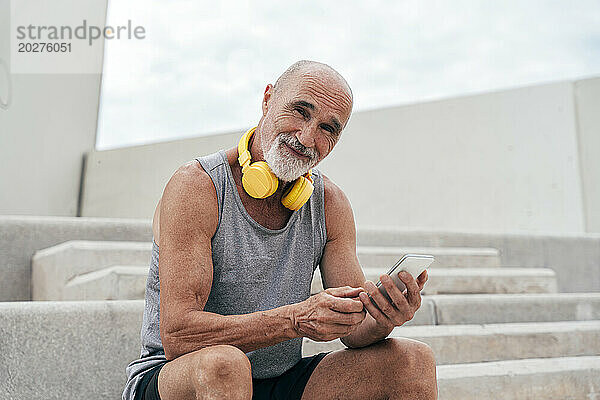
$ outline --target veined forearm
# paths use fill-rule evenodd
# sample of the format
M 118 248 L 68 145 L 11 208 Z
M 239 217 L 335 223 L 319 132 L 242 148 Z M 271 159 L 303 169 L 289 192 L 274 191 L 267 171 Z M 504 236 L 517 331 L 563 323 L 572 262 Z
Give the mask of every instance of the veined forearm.
M 345 337 L 341 338 L 343 344 L 350 348 L 357 348 L 364 347 L 381 340 L 387 337 L 394 327 L 389 329 L 380 327 L 374 318 L 368 313 L 365 318 L 357 330 Z
M 283 341 L 299 337 L 293 326 L 291 309 L 289 305 L 273 309 L 240 315 L 222 315 L 200 311 L 192 311 L 186 316 L 187 320 L 183 327 L 162 337 L 166 356 L 169 360 L 205 347 L 222 344 L 233 345 L 246 353 L 263 347 L 267 347 Z

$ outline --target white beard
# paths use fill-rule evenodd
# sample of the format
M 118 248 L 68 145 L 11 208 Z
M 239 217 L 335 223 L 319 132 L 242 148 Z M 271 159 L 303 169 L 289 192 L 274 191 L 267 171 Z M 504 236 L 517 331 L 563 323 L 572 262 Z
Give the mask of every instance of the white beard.
M 275 175 L 281 180 L 285 182 L 295 181 L 299 177 L 305 174 L 318 163 L 318 153 L 313 149 L 302 146 L 294 137 L 284 136 L 286 134 L 282 134 L 274 139 L 268 151 L 265 143 L 262 147 L 263 153 L 265 160 Z M 299 152 L 307 155 L 310 159 L 303 159 L 290 153 L 288 149 L 283 148 L 286 142 Z

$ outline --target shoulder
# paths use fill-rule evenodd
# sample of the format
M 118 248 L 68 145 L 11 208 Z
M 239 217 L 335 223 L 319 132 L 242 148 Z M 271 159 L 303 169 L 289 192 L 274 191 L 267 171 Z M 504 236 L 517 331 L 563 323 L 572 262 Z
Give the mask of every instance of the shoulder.
M 349 201 L 347 197 L 341 188 L 332 180 L 321 171 L 322 180 L 324 189 L 324 199 L 325 203 L 326 211 L 334 211 L 342 207 L 349 207 L 350 205 Z
M 321 175 L 323 179 L 324 191 L 324 204 L 326 228 L 328 241 L 337 238 L 342 235 L 349 233 L 351 234 L 355 229 L 353 212 L 350 201 L 341 188 L 321 171 Z
M 166 216 L 173 220 L 192 224 L 191 228 L 195 227 L 203 231 L 210 237 L 215 233 L 218 222 L 218 206 L 216 190 L 211 178 L 197 160 L 192 160 L 180 166 L 172 175 L 165 187 L 160 201 L 161 221 Z
M 194 159 L 178 167 L 171 177 L 167 185 L 181 185 L 183 184 L 191 190 L 201 189 L 205 189 L 213 185 L 210 177 L 199 162 Z M 190 183 L 196 184 L 190 186 Z

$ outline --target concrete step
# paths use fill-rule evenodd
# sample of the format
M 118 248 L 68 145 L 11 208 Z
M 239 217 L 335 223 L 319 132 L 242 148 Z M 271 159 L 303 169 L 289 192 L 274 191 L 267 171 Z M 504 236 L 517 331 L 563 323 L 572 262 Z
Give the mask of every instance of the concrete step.
M 125 383 L 124 366 L 140 356 L 139 334 L 144 307 L 144 300 L 125 301 L 0 302 L 0 347 L 7 356 L 0 371 L 0 398 L 44 399 L 52 392 L 54 398 L 83 398 L 91 395 L 95 398 L 119 398 Z M 594 399 L 598 392 L 600 356 L 579 356 L 440 365 L 437 369 L 440 393 L 439 398 L 444 400 L 494 398 L 500 393 L 503 399 Z M 593 336 L 579 336 L 570 341 L 567 337 L 573 330 L 571 325 L 554 324 L 552 330 L 558 339 L 556 351 L 575 351 L 578 338 L 585 353 L 590 346 L 592 353 L 599 343 Z M 514 341 L 525 345 L 527 332 L 537 337 L 543 336 L 544 324 L 532 324 L 525 328 L 516 324 L 504 328 L 506 339 L 498 332 L 499 340 Z M 447 333 L 458 341 L 461 335 L 477 336 L 477 328 L 484 337 L 493 328 L 464 326 L 464 332 L 457 331 L 458 327 Z M 396 329 L 426 339 L 444 336 L 441 329 L 428 336 L 429 327 L 416 327 L 410 330 L 405 326 Z M 590 321 L 591 326 L 580 325 L 577 335 L 596 329 L 593 325 L 596 321 Z M 452 342 L 453 349 L 457 354 L 465 350 L 465 346 Z M 529 355 L 533 355 L 552 350 L 531 348 Z M 476 338 L 475 346 L 484 347 L 486 338 Z M 548 338 L 545 347 L 555 346 L 554 339 Z
M 600 293 L 554 293 L 550 294 L 476 294 L 454 295 L 438 295 L 424 296 L 425 302 L 433 302 L 435 325 L 504 323 L 521 322 L 581 321 L 586 320 L 600 320 Z M 431 309 L 425 309 L 423 313 L 428 313 Z
M 539 400 L 557 399 L 580 400 L 600 399 L 600 356 L 575 357 L 539 358 L 450 365 L 441 365 L 437 367 L 438 390 L 439 400 L 472 400 L 501 398 L 505 400 L 520 400 L 524 399 Z
M 70 241 L 45 249 L 36 252 L 32 258 L 32 300 L 61 300 L 65 299 L 63 292 L 66 284 L 72 279 L 78 276 L 112 266 L 120 265 L 135 266 L 150 266 L 152 242 L 95 241 L 78 241 Z
M 497 324 L 502 323 L 537 322 L 571 321 L 600 320 L 600 293 L 543 293 L 541 294 L 492 294 L 422 295 L 421 305 L 412 319 L 402 326 L 429 325 Z
M 464 294 L 505 293 L 557 293 L 557 284 L 555 272 L 548 268 L 518 268 L 504 267 L 502 268 L 432 268 L 428 269 L 429 278 L 423 289 L 422 294 Z M 381 275 L 387 272 L 381 269 L 364 269 L 365 278 L 376 283 Z
M 51 247 L 70 240 L 78 240 L 145 241 L 152 242 L 152 220 L 85 217 L 26 216 L 22 215 L 0 215 L 0 291 L 0 302 L 7 301 L 18 301 L 31 300 L 31 258 L 36 251 Z
M 2 354 L 0 361 L 0 399 L 120 399 L 127 378 L 125 367 L 140 356 L 140 335 L 144 306 L 144 300 L 118 301 L 0 302 L 0 347 Z
M 493 248 L 448 247 L 405 247 L 371 246 L 357 246 L 357 253 L 360 263 L 363 268 L 381 268 L 387 271 L 392 266 L 405 254 L 411 253 L 416 254 L 430 254 L 434 256 L 435 260 L 431 267 L 461 267 L 465 268 L 472 267 L 496 267 L 500 266 L 500 255 L 498 250 Z
M 557 281 L 555 272 L 549 268 L 523 268 L 503 267 L 501 268 L 428 268 L 429 278 L 421 294 L 425 295 L 438 294 L 457 294 L 528 293 L 557 293 Z M 366 279 L 376 283 L 381 275 L 389 271 L 378 268 L 363 268 Z M 317 268 L 312 282 L 311 293 L 315 294 L 323 290 L 322 282 L 319 268 Z
M 406 337 L 427 343 L 434 351 L 438 365 L 533 358 L 600 355 L 600 320 L 592 321 L 571 321 L 469 325 L 406 326 L 396 327 L 389 337 Z M 346 348 L 340 341 L 318 342 L 305 338 L 303 345 L 303 356 L 309 356 L 324 351 L 331 351 Z
M 148 277 L 149 267 L 139 266 L 112 266 L 88 273 L 76 276 L 68 281 L 63 290 L 63 300 L 123 300 L 144 299 L 146 282 Z

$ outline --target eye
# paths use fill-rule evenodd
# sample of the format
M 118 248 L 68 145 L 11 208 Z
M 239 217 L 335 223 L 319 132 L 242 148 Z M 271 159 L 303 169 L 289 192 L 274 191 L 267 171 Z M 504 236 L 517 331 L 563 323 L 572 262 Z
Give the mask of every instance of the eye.
M 309 115 L 305 109 L 301 107 L 295 107 L 294 110 L 301 114 L 304 118 L 307 118 Z
M 326 124 L 321 124 L 320 127 L 330 133 L 334 133 L 335 132 L 334 128 L 330 125 Z

